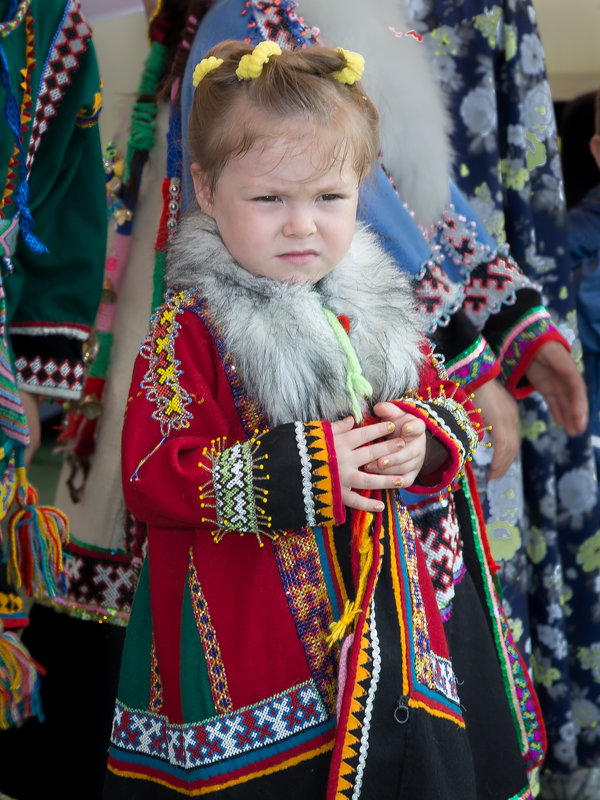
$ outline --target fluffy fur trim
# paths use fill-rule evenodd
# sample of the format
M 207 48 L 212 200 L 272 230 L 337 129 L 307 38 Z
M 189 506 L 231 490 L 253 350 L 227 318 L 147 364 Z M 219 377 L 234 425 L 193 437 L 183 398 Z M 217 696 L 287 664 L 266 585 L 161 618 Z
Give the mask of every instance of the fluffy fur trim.
M 307 24 L 320 28 L 322 43 L 359 51 L 365 57 L 365 72 L 362 82 L 380 112 L 382 125 L 382 150 L 384 163 L 394 179 L 401 198 L 414 212 L 419 221 L 427 226 L 437 220 L 449 200 L 448 178 L 451 170 L 451 150 L 449 142 L 450 120 L 442 94 L 430 66 L 430 55 L 425 41 L 420 43 L 411 37 L 396 37 L 390 28 L 404 34 L 413 27 L 407 15 L 403 0 L 378 0 L 368 5 L 362 0 L 299 0 L 298 14 L 303 16 Z
M 422 333 L 410 283 L 378 244 L 375 235 L 358 227 L 349 252 L 339 265 L 316 284 L 289 284 L 254 275 L 238 265 L 224 246 L 213 219 L 197 211 L 183 220 L 170 251 L 166 278 L 168 287 L 175 289 L 193 288 L 206 298 L 208 306 L 220 327 L 226 348 L 231 352 L 241 379 L 248 392 L 264 410 L 272 424 L 323 418 L 334 419 L 352 412 L 346 389 L 346 357 L 323 311 L 323 306 L 350 319 L 350 338 L 366 378 L 373 387 L 373 401 L 394 399 L 417 387 L 421 356 L 419 346 Z

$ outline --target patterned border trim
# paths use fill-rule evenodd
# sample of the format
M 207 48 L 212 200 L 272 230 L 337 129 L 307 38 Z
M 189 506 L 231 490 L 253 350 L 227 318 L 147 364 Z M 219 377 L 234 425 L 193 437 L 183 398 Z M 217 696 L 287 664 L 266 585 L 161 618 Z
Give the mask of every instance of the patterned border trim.
M 18 357 L 15 362 L 18 386 L 23 388 L 32 393 L 69 399 L 77 399 L 81 395 L 85 370 L 83 361 L 72 362 L 66 359 L 60 363 L 51 358 L 45 360 L 39 355 L 33 358 Z
M 163 687 L 158 664 L 155 641 L 153 632 L 150 657 L 150 692 L 149 707 L 150 711 L 159 714 L 162 709 L 164 700 L 163 691 Z
M 207 602 L 193 561 L 193 551 L 190 547 L 189 560 L 188 583 L 194 616 L 199 637 L 203 645 L 207 668 L 215 710 L 219 713 L 231 713 L 233 705 L 229 691 L 225 667 L 222 657 L 216 633 L 210 615 Z
M 335 714 L 337 679 L 337 647 L 328 648 L 325 643 L 329 632 L 329 623 L 333 621 L 333 611 L 324 577 L 319 550 L 314 533 L 308 531 L 304 533 L 285 536 L 274 541 L 273 548 L 282 584 L 313 678 L 325 705 L 331 715 Z
M 275 41 L 283 49 L 289 50 L 306 47 L 312 33 L 294 13 L 298 3 L 287 0 L 267 1 L 251 0 L 242 12 L 245 16 L 249 7 L 252 13 L 248 23 L 248 40 L 257 43 L 263 40 Z
M 500 371 L 500 366 L 493 351 L 483 336 L 479 335 L 477 341 L 466 351 L 452 361 L 445 362 L 448 377 L 463 387 L 467 387 L 471 391 L 498 375 Z
M 301 422 L 295 422 L 296 440 L 301 463 L 302 487 L 307 525 L 312 528 L 316 526 L 316 522 L 314 501 L 312 493 L 311 468 L 311 464 L 305 437 L 304 426 Z
M 225 449 L 215 461 L 212 470 L 212 476 L 216 505 L 216 513 L 218 525 L 223 529 L 246 532 L 257 532 L 259 527 L 255 502 L 253 479 L 253 462 L 250 442 L 242 442 Z
M 57 115 L 58 108 L 87 48 L 92 35 L 91 29 L 81 14 L 78 0 L 71 0 L 55 37 L 42 72 L 35 111 L 26 165 L 30 169 L 44 134 L 48 129 L 50 120 Z
M 465 291 L 461 285 L 453 282 L 445 273 L 441 265 L 441 256 L 437 253 L 434 258 L 422 263 L 418 278 L 413 281 L 418 302 L 418 309 L 426 334 L 433 334 L 438 326 L 443 327 L 447 326 L 452 315 L 461 307 Z
M 233 769 L 231 761 L 259 751 L 261 760 L 265 758 L 265 748 L 287 742 L 294 737 L 312 730 L 331 720 L 323 705 L 318 692 L 311 682 L 306 682 L 260 703 L 209 719 L 201 724 L 173 725 L 160 715 L 128 709 L 120 703 L 116 704 L 111 737 L 111 750 L 119 752 L 135 754 L 136 764 L 152 767 L 152 762 L 160 762 L 187 773 L 187 788 L 192 789 L 194 779 L 200 781 Z M 188 773 L 199 770 L 198 776 Z
M 17 322 L 10 323 L 10 333 L 14 335 L 44 336 L 51 335 L 61 335 L 66 337 L 85 341 L 89 338 L 91 330 L 90 326 L 82 325 L 75 323 L 67 324 L 44 321 L 39 323 L 25 322 L 21 323 Z
M 64 559 L 66 582 L 66 590 L 63 596 L 52 598 L 45 596 L 38 597 L 39 601 L 55 610 L 86 621 L 108 622 L 121 626 L 126 626 L 128 622 L 138 575 L 129 555 L 96 549 L 92 551 L 72 540 L 65 548 Z
M 338 473 L 332 467 L 335 450 L 329 446 L 327 429 L 325 425 L 318 421 L 316 422 L 302 423 L 306 445 L 311 464 L 312 482 L 312 494 L 315 511 L 318 520 L 318 524 L 326 526 L 338 524 L 344 516 L 344 509 L 341 503 L 341 495 L 339 487 L 333 480 L 332 476 Z

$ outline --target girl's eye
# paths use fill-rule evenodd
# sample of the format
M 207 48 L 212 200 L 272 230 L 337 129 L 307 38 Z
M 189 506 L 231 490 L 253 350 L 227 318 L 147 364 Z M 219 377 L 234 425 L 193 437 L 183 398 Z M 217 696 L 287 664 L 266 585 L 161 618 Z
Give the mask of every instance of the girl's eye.
M 276 202 L 280 199 L 279 196 L 273 195 L 269 195 L 265 196 L 261 196 L 254 198 L 255 201 L 260 202 L 271 203 Z
M 324 194 L 320 196 L 320 199 L 327 202 L 332 201 L 339 199 L 340 199 L 340 195 L 338 194 Z

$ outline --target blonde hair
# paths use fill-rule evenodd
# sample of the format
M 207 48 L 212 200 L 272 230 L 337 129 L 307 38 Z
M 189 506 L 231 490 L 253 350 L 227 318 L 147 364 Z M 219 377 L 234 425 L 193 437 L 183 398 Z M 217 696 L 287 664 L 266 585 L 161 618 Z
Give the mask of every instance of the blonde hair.
M 246 153 L 258 142 L 281 134 L 282 125 L 296 121 L 299 129 L 290 133 L 301 138 L 311 123 L 335 133 L 339 132 L 326 155 L 331 158 L 331 163 L 342 162 L 350 155 L 359 181 L 365 177 L 377 159 L 379 148 L 379 114 L 357 80 L 352 86 L 340 83 L 332 76 L 347 67 L 343 52 L 316 45 L 302 50 L 286 51 L 269 59 L 259 76 L 250 80 L 240 80 L 235 74 L 242 56 L 252 53 L 252 46 L 236 41 L 225 41 L 211 49 L 207 56 L 223 60 L 221 64 L 207 73 L 196 87 L 188 122 L 188 137 L 191 153 L 205 176 L 208 189 L 213 192 L 222 170 L 231 159 Z

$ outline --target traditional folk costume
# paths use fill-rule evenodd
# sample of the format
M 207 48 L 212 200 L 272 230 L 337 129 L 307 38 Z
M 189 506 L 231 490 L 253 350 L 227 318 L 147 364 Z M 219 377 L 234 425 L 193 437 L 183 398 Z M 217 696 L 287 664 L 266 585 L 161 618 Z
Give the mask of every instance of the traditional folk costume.
M 0 287 L 0 519 L 6 515 L 16 493 L 17 511 L 3 527 L 5 556 L 0 577 L 0 729 L 40 713 L 38 668 L 13 632 L 27 624 L 18 588 L 23 583 L 28 594 L 45 591 L 54 596 L 60 589 L 61 545 L 67 534 L 66 520 L 59 511 L 38 506 L 36 492 L 27 484 L 22 455 L 30 439 L 19 391 L 68 400 L 80 397 L 84 369 L 81 344 L 88 337 L 100 297 L 105 245 L 104 177 L 97 123 L 101 105 L 100 81 L 89 28 L 81 14 L 78 0 L 1 0 L 0 5 L 0 75 L 3 115 L 0 124 L 0 253 L 2 272 Z
M 326 797 L 531 798 L 525 765 L 539 763 L 544 739 L 536 720 L 536 703 L 507 632 L 493 584 L 475 498 L 463 469 L 477 441 L 475 410 L 457 386 L 445 380 L 431 356 L 420 358 L 422 343 L 409 285 L 369 232 L 359 227 L 347 257 L 318 284 L 288 285 L 250 274 L 233 261 L 210 219 L 199 213 L 185 220 L 172 247 L 167 278 L 172 295 L 156 314 L 135 366 L 123 433 L 123 486 L 129 509 L 148 527 L 148 550 L 127 632 L 105 790 L 106 798 L 193 795 L 216 792 L 223 797 Z M 436 474 L 423 476 L 413 492 L 442 492 L 454 481 L 454 496 L 440 498 L 438 514 L 443 520 L 454 579 L 450 593 L 439 591 L 440 564 L 429 558 L 396 492 L 381 492 L 386 511 L 375 515 L 347 511 L 342 505 L 329 420 L 366 411 L 367 394 L 370 403 L 388 399 L 424 420 L 430 434 L 444 442 L 449 457 Z

